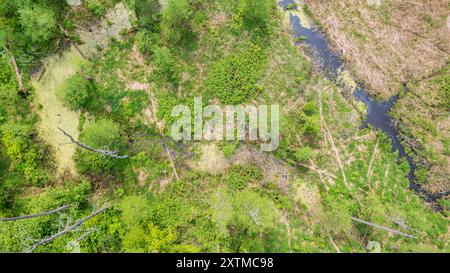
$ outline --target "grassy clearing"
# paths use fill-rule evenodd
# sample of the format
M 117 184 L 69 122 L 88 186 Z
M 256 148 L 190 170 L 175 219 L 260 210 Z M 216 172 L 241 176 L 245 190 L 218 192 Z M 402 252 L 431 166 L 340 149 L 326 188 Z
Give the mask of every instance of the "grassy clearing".
M 398 102 L 392 111 L 393 116 L 398 120 L 404 142 L 412 149 L 417 161 L 421 164 L 422 169 L 418 170 L 417 174 L 420 183 L 424 183 L 425 188 L 435 193 L 444 193 L 449 191 L 450 186 L 448 178 L 450 174 L 449 171 L 450 142 L 449 113 L 448 114 L 449 104 L 450 84 L 448 75 L 450 74 L 450 68 L 448 66 L 429 79 L 408 85 L 409 91 L 402 94 Z
M 64 105 L 62 101 L 56 94 L 63 88 L 65 79 L 75 74 L 81 66 L 83 59 L 73 47 L 70 51 L 66 52 L 60 57 L 49 58 L 46 63 L 46 72 L 42 80 L 34 83 L 36 91 L 36 99 L 40 119 L 38 130 L 42 138 L 53 147 L 55 156 L 56 163 L 60 173 L 66 170 L 75 171 L 75 165 L 72 157 L 76 151 L 74 145 L 63 145 L 68 142 L 58 129 L 58 127 L 62 128 L 71 134 L 76 138 L 78 137 L 78 131 L 79 113 L 72 111 Z

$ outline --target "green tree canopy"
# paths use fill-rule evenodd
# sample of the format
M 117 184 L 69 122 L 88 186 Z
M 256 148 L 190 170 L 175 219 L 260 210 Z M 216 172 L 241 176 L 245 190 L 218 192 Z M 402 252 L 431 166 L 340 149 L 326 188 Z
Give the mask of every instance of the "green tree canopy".
M 52 38 L 55 32 L 56 28 L 56 21 L 54 12 L 50 8 L 39 5 L 34 5 L 30 6 L 25 6 L 19 9 L 20 19 L 20 23 L 22 26 L 25 34 L 30 37 L 32 41 L 36 43 L 45 42 Z

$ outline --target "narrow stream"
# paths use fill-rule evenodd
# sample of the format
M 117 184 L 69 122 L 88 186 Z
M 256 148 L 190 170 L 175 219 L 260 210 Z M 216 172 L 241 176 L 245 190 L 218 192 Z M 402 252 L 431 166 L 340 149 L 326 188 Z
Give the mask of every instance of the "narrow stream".
M 353 93 L 354 98 L 364 103 L 367 108 L 367 112 L 366 117 L 363 123 L 363 128 L 370 125 L 386 133 L 391 138 L 392 144 L 392 152 L 398 151 L 399 157 L 406 159 L 409 165 L 410 169 L 408 176 L 411 189 L 417 192 L 421 198 L 430 203 L 437 209 L 440 207 L 436 204 L 437 199 L 441 198 L 441 195 L 434 195 L 428 192 L 416 183 L 415 171 L 417 167 L 413 159 L 406 151 L 399 138 L 399 134 L 388 113 L 398 99 L 398 95 L 393 97 L 387 101 L 381 102 L 370 97 L 362 86 L 358 85 Z M 300 16 L 297 16 L 290 13 L 290 19 L 294 32 L 296 38 L 301 38 L 301 41 L 308 46 L 310 55 L 314 57 L 320 67 L 332 81 L 340 85 L 338 81 L 339 72 L 345 70 L 345 66 L 340 56 L 333 51 L 325 36 L 319 31 L 317 27 L 306 28 L 302 24 Z M 287 12 L 289 4 L 293 4 L 297 2 L 292 0 L 284 0 L 278 3 Z M 299 3 L 297 8 L 301 8 Z

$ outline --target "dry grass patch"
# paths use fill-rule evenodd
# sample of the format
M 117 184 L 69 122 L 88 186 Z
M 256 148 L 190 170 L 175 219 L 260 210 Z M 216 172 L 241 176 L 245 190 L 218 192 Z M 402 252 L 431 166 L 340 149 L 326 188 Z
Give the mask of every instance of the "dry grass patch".
M 319 21 L 334 47 L 341 53 L 348 62 L 353 73 L 366 84 L 371 92 L 386 98 L 398 93 L 403 83 L 411 80 L 424 78 L 448 63 L 450 59 L 450 29 L 448 24 L 449 12 L 449 2 L 432 0 L 415 1 L 405 0 L 383 0 L 380 7 L 369 5 L 366 0 L 306 0 L 308 7 Z
M 220 151 L 216 144 L 212 143 L 206 144 L 201 144 L 196 147 L 199 150 L 200 158 L 198 161 L 189 162 L 188 164 L 192 169 L 208 173 L 215 175 L 224 174 L 229 167 L 229 163 L 225 157 L 222 151 Z

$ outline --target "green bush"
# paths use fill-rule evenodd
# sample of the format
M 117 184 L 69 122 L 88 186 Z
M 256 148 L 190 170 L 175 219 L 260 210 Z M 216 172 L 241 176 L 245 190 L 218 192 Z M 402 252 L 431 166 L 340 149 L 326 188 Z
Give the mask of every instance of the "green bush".
M 162 25 L 162 32 L 167 39 L 169 41 L 174 45 L 185 45 L 194 34 L 192 28 L 191 20 L 193 13 L 190 5 L 188 0 L 168 0 L 167 5 L 163 12 Z
M 296 161 L 301 162 L 306 162 L 310 159 L 311 159 L 313 155 L 313 151 L 311 147 L 307 146 L 306 146 L 299 149 L 295 152 L 295 155 Z
M 304 105 L 304 106 L 300 115 L 300 122 L 302 125 L 302 130 L 304 134 L 310 137 L 314 137 L 320 132 L 321 126 L 319 112 L 318 108 L 314 102 L 310 101 Z
M 135 37 L 135 41 L 136 45 L 143 54 L 150 55 L 153 53 L 153 49 L 156 47 L 160 46 L 160 38 L 158 33 L 154 33 L 150 32 L 147 30 L 139 30 L 136 35 Z
M 56 21 L 54 12 L 50 8 L 38 5 L 33 5 L 31 6 L 25 6 L 19 10 L 20 18 L 20 23 L 22 26 L 26 35 L 31 38 L 32 41 L 36 43 L 41 43 L 50 40 L 53 36 L 55 32 L 56 28 Z
M 90 11 L 95 14 L 99 18 L 105 15 L 107 11 L 108 6 L 104 2 L 106 1 L 98 0 L 85 0 L 84 3 L 89 11 Z
M 29 183 L 36 184 L 41 183 L 49 177 L 48 172 L 41 168 L 42 162 L 48 162 L 45 149 L 40 145 L 34 142 L 34 135 L 35 133 L 31 125 L 12 122 L 1 127 L 1 141 L 4 147 L 4 152 L 9 158 L 12 164 L 10 170 L 14 170 L 21 171 Z
M 153 58 L 154 58 L 153 62 L 155 69 L 156 74 L 163 77 L 167 80 L 175 84 L 177 83 L 178 73 L 177 64 L 175 59 L 171 51 L 166 47 L 158 47 L 153 48 Z
M 138 19 L 138 23 L 140 27 L 146 28 L 147 30 L 156 31 L 158 30 L 162 15 L 161 12 L 161 3 L 157 0 L 127 0 L 126 2 L 130 8 L 130 9 L 134 11 Z
M 243 13 L 243 17 L 245 25 L 249 27 L 255 27 L 257 26 L 264 27 L 267 23 L 273 9 L 274 5 L 274 1 L 270 0 L 240 0 L 240 7 Z
M 96 89 L 94 84 L 90 81 L 83 78 L 80 74 L 76 74 L 66 80 L 64 87 L 64 99 L 65 101 L 71 109 L 76 110 L 88 108 L 89 104 L 91 100 L 94 96 Z
M 110 151 L 120 151 L 124 148 L 124 143 L 121 137 L 118 126 L 112 120 L 99 120 L 86 126 L 86 127 L 82 132 L 80 136 L 80 142 L 95 149 L 102 149 Z M 76 153 L 75 158 L 78 171 L 83 174 L 98 175 L 113 171 L 117 171 L 121 165 L 120 162 L 125 159 L 117 159 L 105 156 L 98 153 L 79 148 Z
M 242 53 L 229 55 L 211 66 L 206 83 L 208 94 L 212 94 L 219 98 L 223 103 L 236 105 L 244 102 L 248 99 L 255 96 L 261 90 L 257 85 L 257 83 L 264 73 L 267 63 L 267 54 L 259 45 L 253 44 L 247 47 Z
M 234 155 L 239 145 L 239 142 L 233 141 L 226 141 L 222 143 L 221 142 L 220 147 L 226 158 L 230 158 L 233 154 Z
M 233 165 L 228 171 L 227 175 L 225 179 L 229 188 L 234 191 L 238 190 L 242 190 L 246 188 L 248 184 L 254 182 L 259 181 L 263 178 L 261 170 L 257 166 L 253 165 Z

